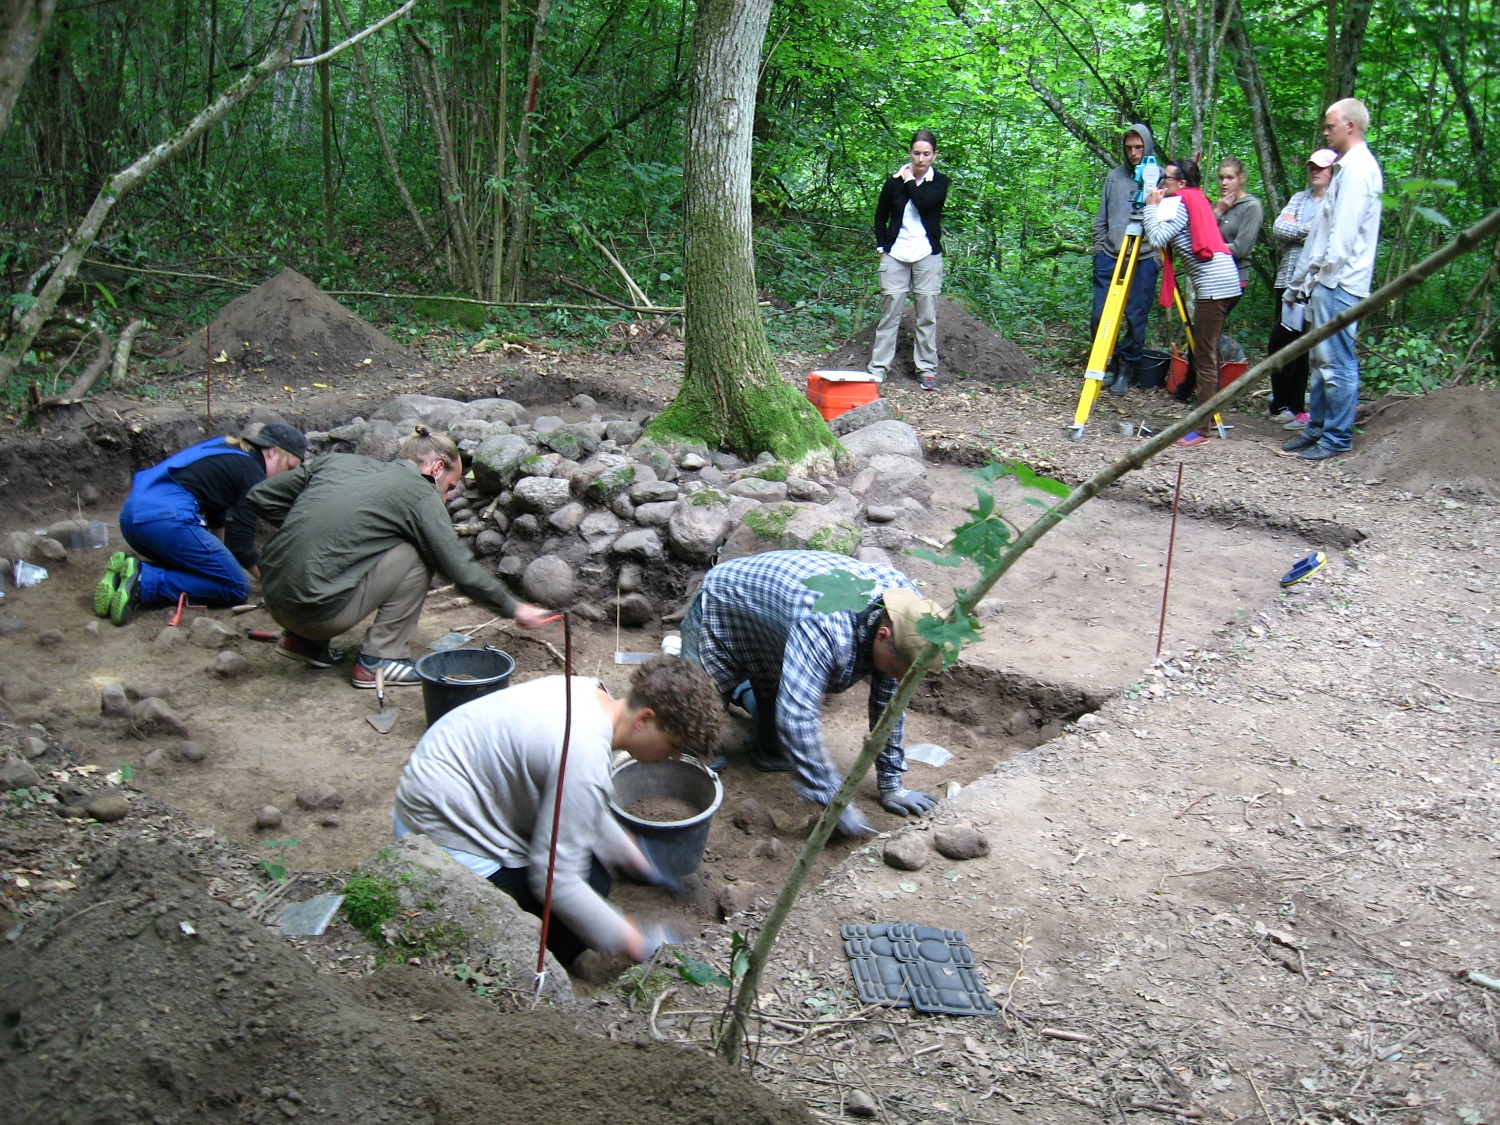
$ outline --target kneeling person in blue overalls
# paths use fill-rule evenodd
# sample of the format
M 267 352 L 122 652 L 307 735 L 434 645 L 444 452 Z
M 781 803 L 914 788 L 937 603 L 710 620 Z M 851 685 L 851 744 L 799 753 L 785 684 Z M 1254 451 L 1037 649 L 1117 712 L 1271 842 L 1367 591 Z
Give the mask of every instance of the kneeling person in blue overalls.
M 194 602 L 210 605 L 231 605 L 249 598 L 251 577 L 257 577 L 256 517 L 244 503 L 250 488 L 281 472 L 299 467 L 306 453 L 306 439 L 300 431 L 285 423 L 270 423 L 249 431 L 244 438 L 211 437 L 137 473 L 119 519 L 124 540 L 141 558 L 115 551 L 95 592 L 94 611 L 121 626 L 129 622 L 140 607 L 176 602 L 183 593 Z

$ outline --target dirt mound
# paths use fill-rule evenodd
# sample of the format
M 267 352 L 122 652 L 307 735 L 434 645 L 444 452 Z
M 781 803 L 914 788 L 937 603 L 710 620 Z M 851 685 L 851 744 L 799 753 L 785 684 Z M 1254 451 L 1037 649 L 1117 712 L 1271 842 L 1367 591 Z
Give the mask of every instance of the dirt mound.
M 1367 477 L 1382 479 L 1386 484 L 1419 492 L 1437 486 L 1456 494 L 1500 500 L 1500 392 L 1480 387 L 1469 386 L 1442 389 L 1416 398 L 1387 396 L 1373 404 L 1348 463 L 1351 471 Z
M 279 383 L 296 376 L 336 375 L 360 371 L 408 372 L 422 367 L 424 363 L 323 292 L 306 277 L 288 268 L 248 293 L 228 303 L 209 327 L 212 355 L 227 357 L 214 369 L 252 381 Z M 194 333 L 171 358 L 190 373 L 205 370 L 205 337 L 202 331 Z
M 699 1052 L 648 1042 L 616 1043 L 582 1037 L 557 1013 L 501 1014 L 454 983 L 402 967 L 357 980 L 318 974 L 283 938 L 206 894 L 192 857 L 168 843 L 144 843 L 102 851 L 91 864 L 88 886 L 53 912 L 30 921 L 0 949 L 0 1081 L 7 1091 L 0 1119 L 60 1122 L 278 1122 L 304 1114 L 328 1120 L 434 1125 L 463 1122 L 698 1123 L 793 1125 L 812 1121 L 809 1115 Z
M 951 300 L 941 296 L 938 301 L 938 375 L 940 382 L 949 379 L 973 379 L 991 383 L 1013 383 L 1029 378 L 1035 369 L 1035 362 L 1013 343 L 994 332 L 988 325 Z M 864 369 L 869 361 L 875 330 L 873 324 L 823 358 L 817 366 L 832 369 Z M 887 377 L 894 380 L 916 380 L 916 372 L 912 357 L 914 312 L 909 304 L 899 327 L 896 356 Z

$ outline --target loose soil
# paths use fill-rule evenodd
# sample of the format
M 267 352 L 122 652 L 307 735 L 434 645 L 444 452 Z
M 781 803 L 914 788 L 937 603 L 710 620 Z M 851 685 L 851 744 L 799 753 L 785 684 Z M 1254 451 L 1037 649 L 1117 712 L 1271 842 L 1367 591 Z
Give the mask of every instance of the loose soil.
M 1229 411 L 1230 439 L 1159 458 L 1078 513 L 1004 579 L 982 619 L 986 638 L 925 691 L 908 718 L 907 743 L 937 742 L 955 755 L 943 768 L 914 764 L 907 783 L 945 798 L 916 825 L 877 810 L 870 780 L 856 797 L 879 829 L 919 834 L 963 818 L 990 838 L 988 857 L 897 872 L 881 863 L 881 843 L 828 850 L 762 981 L 754 1077 L 832 1117 L 860 1089 L 887 1122 L 1163 1120 L 1177 1111 L 1222 1121 L 1473 1122 L 1500 1118 L 1500 1028 L 1492 995 L 1457 973 L 1500 975 L 1500 886 L 1495 860 L 1500 663 L 1497 510 L 1479 496 L 1473 475 L 1493 475 L 1480 431 L 1463 454 L 1429 444 L 1495 407 L 1495 395 L 1463 389 L 1377 411 L 1351 457 L 1316 466 L 1274 455 L 1286 433 L 1250 408 Z M 0 947 L 0 994 L 6 1014 L 0 1069 L 15 1120 L 274 1120 L 300 1098 L 337 1116 L 424 1120 L 539 1118 L 579 1090 L 599 1117 L 570 1106 L 568 1120 L 707 1120 L 726 1096 L 707 1060 L 690 1054 L 692 1079 L 647 1070 L 639 1083 L 591 1056 L 560 1074 L 548 1060 L 582 1048 L 488 1011 L 452 980 L 376 972 L 371 946 L 340 921 L 325 937 L 289 945 L 255 921 L 269 841 L 301 840 L 285 852 L 305 899 L 388 839 L 391 788 L 424 725 L 418 698 L 396 694 L 402 718 L 385 740 L 363 723 L 374 702 L 345 685 L 345 669 L 312 672 L 238 640 L 250 672 L 223 682 L 207 671 L 217 654 L 186 644 L 158 652 L 161 615 L 87 631 L 99 553 L 82 555 L 0 606 L 26 625 L 4 639 L 0 744 L 44 738 L 39 767 L 55 786 L 125 791 L 133 812 L 115 825 L 61 820 L 34 800 L 10 801 L 0 821 L 0 903 L 27 928 Z M 1000 455 L 1077 482 L 1131 447 L 1112 422 L 1170 423 L 1182 409 L 1157 393 L 1100 401 L 1082 442 L 1063 437 L 1079 386 L 1074 373 L 1001 386 L 974 379 L 929 395 L 891 379 L 881 392 L 950 468 L 933 468 L 934 504 L 910 529 L 939 540 L 970 495 L 958 468 Z M 728 968 L 734 931 L 754 932 L 808 827 L 786 777 L 748 768 L 743 720 L 694 895 L 675 901 L 653 888 L 621 887 L 621 905 L 685 933 L 684 954 Z M 964 930 L 1001 1019 L 946 1018 L 864 1009 L 854 994 L 838 926 L 903 920 Z M 399 390 L 481 395 L 506 382 L 613 400 L 667 401 L 680 369 L 662 358 L 535 351 L 525 359 L 473 355 Z M 723 996 L 660 971 L 629 974 L 581 1019 L 612 1038 L 707 1043 Z M 166 694 L 206 757 L 96 714 L 106 680 Z M 661 628 L 578 633 L 576 666 L 618 692 L 628 680 L 612 652 L 655 648 Z M 858 687 L 828 706 L 829 751 L 846 767 L 867 721 Z M 437 594 L 424 615 L 419 644 L 489 616 Z M 1153 661 L 1178 464 L 1185 466 L 1163 657 Z M 558 669 L 536 637 L 480 633 L 517 656 L 516 682 Z M 1331 557 L 1319 576 L 1283 591 L 1276 577 L 1316 545 Z M 294 794 L 325 781 L 345 796 L 337 813 L 298 810 Z M 907 556 L 900 563 L 941 595 L 964 579 Z M 352 415 L 392 389 L 354 376 L 345 386 Z M 64 503 L 33 502 L 19 528 L 74 514 L 73 489 Z M 252 827 L 267 802 L 284 812 L 279 829 Z M 789 379 L 829 361 L 786 356 Z M 112 519 L 109 490 L 84 514 Z M 759 1119 L 733 1101 L 724 1121 Z
M 1350 469 L 1412 492 L 1423 492 L 1435 486 L 1454 494 L 1494 500 L 1500 496 L 1500 401 L 1492 391 L 1477 387 L 1453 387 L 1419 397 L 1386 397 L 1372 404 L 1363 422 L 1363 439 L 1349 461 Z
M 959 385 L 976 382 L 997 385 L 1013 384 L 1029 378 L 1036 369 L 1036 363 L 1021 350 L 950 298 L 940 297 L 937 302 L 938 378 L 945 385 L 951 381 Z M 854 336 L 847 343 L 814 362 L 814 368 L 841 370 L 864 370 L 869 362 L 875 330 L 872 325 Z M 898 330 L 896 354 L 887 376 L 888 380 L 916 382 L 917 376 L 912 354 L 914 313 L 909 304 Z
M 703 810 L 692 803 L 682 799 L 662 796 L 641 799 L 624 808 L 625 812 L 640 820 L 661 823 L 667 823 L 688 820 L 700 814 Z

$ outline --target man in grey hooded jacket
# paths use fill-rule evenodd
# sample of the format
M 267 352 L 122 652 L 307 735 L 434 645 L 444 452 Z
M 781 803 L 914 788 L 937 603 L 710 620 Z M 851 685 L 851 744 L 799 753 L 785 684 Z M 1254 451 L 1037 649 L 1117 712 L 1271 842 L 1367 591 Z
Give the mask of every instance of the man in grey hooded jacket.
M 1122 140 L 1124 162 L 1110 170 L 1104 181 L 1101 201 L 1093 222 L 1093 301 L 1090 340 L 1096 335 L 1132 209 L 1132 201 L 1138 189 L 1135 179 L 1136 168 L 1148 154 L 1154 156 L 1154 144 L 1151 131 L 1145 124 L 1136 123 L 1129 126 Z M 1143 358 L 1147 322 L 1159 278 L 1159 264 L 1156 252 L 1143 241 L 1123 316 L 1124 334 L 1115 352 L 1111 367 L 1116 376 L 1106 384 L 1113 393 L 1122 394 L 1128 389 L 1135 364 Z

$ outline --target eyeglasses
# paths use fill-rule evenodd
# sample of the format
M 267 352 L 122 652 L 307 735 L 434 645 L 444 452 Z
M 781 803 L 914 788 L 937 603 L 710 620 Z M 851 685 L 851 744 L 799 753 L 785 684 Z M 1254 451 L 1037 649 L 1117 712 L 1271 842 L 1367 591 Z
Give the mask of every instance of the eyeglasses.
M 1159 177 L 1159 182 L 1164 182 L 1168 181 L 1181 183 L 1186 181 L 1180 177 L 1176 177 L 1165 175 L 1163 175 Z

